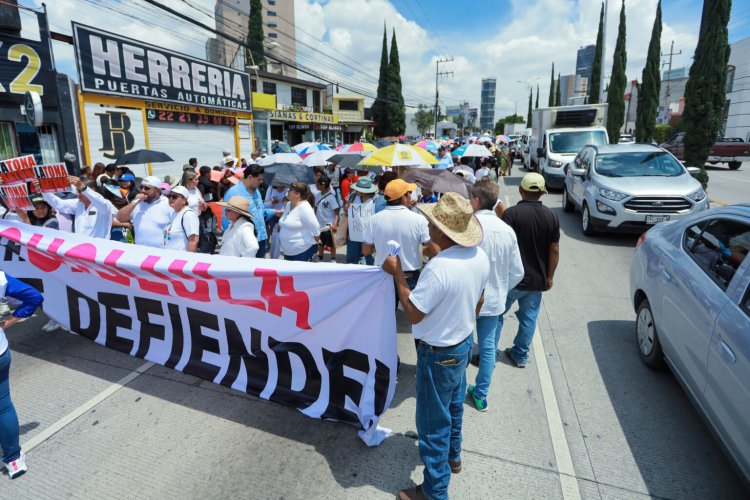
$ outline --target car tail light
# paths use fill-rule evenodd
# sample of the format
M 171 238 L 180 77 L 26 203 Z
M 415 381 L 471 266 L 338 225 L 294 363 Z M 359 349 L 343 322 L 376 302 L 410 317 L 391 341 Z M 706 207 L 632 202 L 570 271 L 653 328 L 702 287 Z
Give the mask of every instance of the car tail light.
M 648 231 L 647 231 L 643 233 L 642 234 L 637 241 L 636 248 L 640 247 L 645 241 Z

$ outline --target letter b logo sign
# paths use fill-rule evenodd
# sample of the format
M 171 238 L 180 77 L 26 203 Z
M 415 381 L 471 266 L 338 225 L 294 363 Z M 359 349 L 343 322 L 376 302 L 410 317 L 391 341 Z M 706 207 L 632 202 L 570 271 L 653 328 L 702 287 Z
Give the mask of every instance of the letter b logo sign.
M 102 147 L 98 150 L 102 152 L 104 157 L 111 159 L 116 159 L 120 157 L 133 147 L 135 142 L 133 135 L 129 132 L 131 125 L 130 119 L 125 112 L 118 112 L 110 111 L 108 112 L 95 114 L 99 116 L 102 136 Z

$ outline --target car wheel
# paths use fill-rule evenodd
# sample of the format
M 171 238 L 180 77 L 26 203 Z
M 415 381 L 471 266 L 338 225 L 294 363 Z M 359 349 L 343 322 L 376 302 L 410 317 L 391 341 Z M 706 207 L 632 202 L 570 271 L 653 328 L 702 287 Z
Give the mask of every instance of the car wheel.
M 651 369 L 664 370 L 666 366 L 662 349 L 652 311 L 648 299 L 644 298 L 638 306 L 636 322 L 636 339 L 638 346 L 638 351 L 642 362 Z
M 593 236 L 597 233 L 593 226 L 589 209 L 587 204 L 584 202 L 582 209 L 582 217 L 581 222 L 584 235 L 589 236 Z
M 563 211 L 569 213 L 574 211 L 574 205 L 568 193 L 567 189 L 567 185 L 564 185 L 563 189 L 562 200 L 562 205 Z
M 729 162 L 728 165 L 730 170 L 735 170 L 739 169 L 742 163 L 743 162 L 734 161 L 736 162 Z

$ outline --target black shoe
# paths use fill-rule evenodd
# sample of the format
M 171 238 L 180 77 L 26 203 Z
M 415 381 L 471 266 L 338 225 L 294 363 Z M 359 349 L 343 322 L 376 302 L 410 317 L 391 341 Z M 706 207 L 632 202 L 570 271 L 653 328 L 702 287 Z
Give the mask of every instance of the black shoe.
M 517 368 L 525 368 L 526 366 L 526 362 L 518 363 L 513 357 L 511 352 L 511 348 L 507 348 L 503 351 L 505 354 L 512 362 Z
M 474 366 L 479 367 L 479 355 L 477 354 L 475 354 L 471 356 L 470 360 L 470 364 Z
M 448 463 L 452 474 L 457 474 L 461 472 L 462 470 L 462 463 L 460 459 L 456 461 L 453 461 L 449 460 Z

